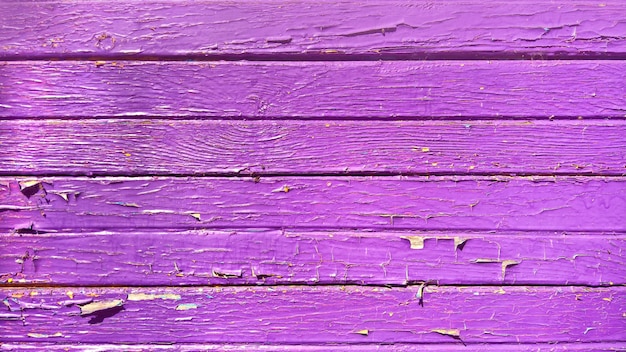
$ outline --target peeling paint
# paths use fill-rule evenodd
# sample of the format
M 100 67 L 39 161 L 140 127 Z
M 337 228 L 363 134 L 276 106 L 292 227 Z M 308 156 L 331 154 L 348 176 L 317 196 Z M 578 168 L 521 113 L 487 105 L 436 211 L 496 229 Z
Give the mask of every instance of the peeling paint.
M 25 175 L 0 179 L 1 282 L 5 282 L 0 336 L 14 344 L 40 338 L 31 347 L 63 349 L 57 338 L 75 348 L 108 349 L 101 343 L 125 342 L 114 349 L 141 349 L 146 341 L 165 348 L 192 348 L 205 343 L 269 349 L 278 342 L 307 349 L 377 347 L 440 349 L 470 341 L 477 350 L 485 346 L 539 349 L 619 340 L 624 331 L 624 269 L 624 105 L 624 5 L 618 1 L 526 4 L 522 15 L 518 4 L 392 2 L 280 3 L 206 1 L 157 4 L 54 0 L 52 4 L 0 0 L 0 13 L 10 13 L 0 27 L 0 50 L 3 93 L 0 106 L 0 164 L 5 175 Z M 23 178 L 46 174 L 46 181 Z
M 507 268 L 511 266 L 517 265 L 521 263 L 521 261 L 513 260 L 504 260 L 503 262 L 502 260 L 501 266 L 502 278 L 504 279 L 505 277 Z
M 184 303 L 186 304 L 181 304 L 177 305 L 176 310 L 182 311 L 184 310 L 188 310 L 197 309 L 198 307 L 198 305 L 194 303 Z
M 50 310 L 41 305 L 67 297 L 65 288 L 44 288 L 37 297 L 25 297 L 33 308 L 21 309 L 11 297 L 6 300 L 11 308 L 10 315 L 0 315 L 0 335 L 15 341 L 24 341 L 28 333 L 53 334 L 60 331 L 69 343 L 100 343 L 119 340 L 122 330 L 130 338 L 140 337 L 139 341 L 170 343 L 247 343 L 251 340 L 269 334 L 289 346 L 300 344 L 318 344 L 336 340 L 339 335 L 344 345 L 366 341 L 373 344 L 389 342 L 433 345 L 451 343 L 453 338 L 461 344 L 490 344 L 543 343 L 556 340 L 560 343 L 601 341 L 623 333 L 626 321 L 623 317 L 626 287 L 540 286 L 508 286 L 506 296 L 495 292 L 493 286 L 428 286 L 428 303 L 423 307 L 414 302 L 415 287 L 346 286 L 328 285 L 311 286 L 301 285 L 251 286 L 197 286 L 158 288 L 136 288 L 118 287 L 77 288 L 81 295 L 98 294 L 103 298 L 93 309 L 84 304 L 84 314 L 78 314 L 76 306 Z M 185 301 L 164 301 L 157 299 L 127 302 L 122 308 L 112 301 L 114 297 L 126 297 L 131 294 L 166 295 L 175 289 Z M 5 288 L 6 296 L 24 290 Z M 609 304 L 601 299 L 611 296 L 614 300 Z M 202 333 L 189 333 L 190 328 Z M 320 323 L 329 328 L 319 329 Z M 586 326 L 594 328 L 585 333 Z
M 194 218 L 199 221 L 201 221 L 201 215 L 202 214 L 198 213 L 190 212 L 192 213 L 187 213 Z
M 59 332 L 52 334 L 30 333 L 28 333 L 27 336 L 33 338 L 52 338 L 63 337 L 63 334 Z
M 450 336 L 454 338 L 460 338 L 460 330 L 458 329 L 434 329 L 430 331 L 443 335 Z
M 165 294 L 156 294 L 134 293 L 130 293 L 132 294 L 128 294 L 127 299 L 129 301 L 137 301 L 154 300 L 158 299 L 165 300 L 180 300 L 181 296 L 178 294 L 167 293 Z
M 410 248 L 413 249 L 420 250 L 424 248 L 424 245 L 425 237 L 421 236 L 402 236 L 401 238 L 408 240 L 410 243 Z
M 228 278 L 241 278 L 244 272 L 240 269 L 233 270 L 213 269 L 212 272 L 213 277 Z
M 107 300 L 103 301 L 97 301 L 92 303 L 88 303 L 84 305 L 78 305 L 81 311 L 80 315 L 87 315 L 106 310 L 113 308 L 122 306 L 125 302 L 122 300 Z

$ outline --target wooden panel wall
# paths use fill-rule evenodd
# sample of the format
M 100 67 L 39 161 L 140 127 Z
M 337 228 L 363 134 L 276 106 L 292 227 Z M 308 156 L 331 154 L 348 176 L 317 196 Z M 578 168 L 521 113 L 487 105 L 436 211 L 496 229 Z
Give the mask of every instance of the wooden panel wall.
M 616 0 L 489 2 L 470 0 L 343 0 L 339 1 L 265 0 L 126 0 L 0 1 L 0 300 L 0 351 L 626 351 L 626 3 Z

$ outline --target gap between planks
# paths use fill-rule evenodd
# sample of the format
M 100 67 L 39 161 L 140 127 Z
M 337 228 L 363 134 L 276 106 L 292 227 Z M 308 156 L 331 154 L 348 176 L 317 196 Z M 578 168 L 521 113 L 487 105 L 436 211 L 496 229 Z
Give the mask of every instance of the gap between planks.
M 476 352 L 491 351 L 500 352 L 506 351 L 511 352 L 552 352 L 569 351 L 592 352 L 626 351 L 626 342 L 617 341 L 615 342 L 585 343 L 534 344 L 479 343 L 475 344 L 471 343 L 464 345 L 460 343 L 412 344 L 389 343 L 385 344 L 365 344 L 367 343 L 305 345 L 301 344 L 287 345 L 263 344 L 181 344 L 168 345 L 146 344 L 87 344 L 73 345 L 60 343 L 56 344 L 43 342 L 39 343 L 34 342 L 22 343 L 0 343 L 0 351 L 24 351 L 79 352 L 134 352 L 157 351 L 188 352 L 211 351 L 252 351 L 275 352 L 339 352 L 343 351 L 354 352 L 439 352 L 451 351 Z
M 88 55 L 90 56 L 47 54 L 32 56 L 24 56 L 0 58 L 3 62 L 47 62 L 51 61 L 60 62 L 66 61 L 71 62 L 91 62 L 95 63 L 110 62 L 128 63 L 137 62 L 268 62 L 381 62 L 408 61 L 465 61 L 469 62 L 478 61 L 561 61 L 565 60 L 576 61 L 626 61 L 626 53 L 608 53 L 592 52 L 576 54 L 550 55 L 539 53 L 520 54 L 516 53 L 497 53 L 485 51 L 465 52 L 394 54 L 390 53 L 384 54 L 334 54 L 330 55 L 321 53 L 293 54 L 200 54 L 147 56 L 143 55 L 116 55 L 104 56 Z

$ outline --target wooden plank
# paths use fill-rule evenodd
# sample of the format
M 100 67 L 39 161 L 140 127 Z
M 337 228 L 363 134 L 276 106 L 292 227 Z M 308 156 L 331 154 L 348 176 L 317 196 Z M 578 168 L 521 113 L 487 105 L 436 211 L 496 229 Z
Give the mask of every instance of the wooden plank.
M 284 344 L 337 343 L 474 343 L 623 342 L 626 323 L 624 308 L 626 304 L 626 288 L 550 287 L 425 287 L 391 288 L 347 286 L 287 286 L 278 287 L 129 288 L 45 288 L 29 289 L 7 288 L 0 290 L 6 310 L 1 316 L 0 334 L 5 342 L 33 341 L 56 341 L 66 343 L 107 343 L 114 340 L 118 343 L 280 343 Z
M 11 120 L 0 123 L 0 163 L 3 167 L 0 174 L 43 175 L 149 175 L 320 174 L 386 173 L 391 174 L 568 174 L 625 175 L 626 168 L 626 120 L 555 121 L 318 121 L 232 121 L 107 119 L 103 120 Z
M 0 281 L 5 283 L 86 286 L 98 285 L 131 286 L 183 285 L 300 284 L 353 284 L 402 285 L 421 282 L 458 285 L 495 284 L 559 285 L 615 285 L 626 284 L 625 266 L 626 238 L 622 235 L 601 235 L 534 233 L 511 233 L 499 235 L 472 232 L 452 233 L 403 232 L 279 231 L 195 231 L 175 232 L 161 231 L 144 233 L 129 232 L 74 234 L 0 235 Z
M 343 58 L 347 55 L 369 58 L 491 57 L 496 58 L 616 56 L 626 53 L 626 22 L 623 18 L 626 8 L 622 1 L 526 1 L 514 3 L 498 1 L 486 3 L 482 1 L 315 1 L 221 1 L 136 1 L 118 2 L 96 1 L 39 1 L 35 2 L 5 1 L 0 4 L 0 13 L 12 13 L 0 21 L 0 57 L 14 59 L 52 57 L 86 58 L 119 56 L 127 58 L 205 56 L 246 57 L 250 56 L 294 58 Z
M 236 344 L 178 344 L 174 345 L 116 344 L 82 344 L 78 345 L 60 344 L 36 343 L 10 343 L 0 344 L 0 351 L 39 351 L 43 350 L 57 352 L 57 351 L 68 352 L 81 351 L 88 352 L 130 352 L 163 351 L 191 352 L 204 351 L 249 351 L 282 352 L 286 351 L 295 352 L 346 351 L 360 351 L 364 352 L 377 351 L 382 352 L 449 351 L 479 352 L 486 351 L 543 352 L 574 351 L 595 352 L 621 351 L 626 349 L 626 343 L 621 342 L 605 343 L 529 344 L 474 344 L 464 345 L 459 343 L 451 344 L 439 343 L 434 345 L 400 344 L 362 344 L 352 345 L 347 344 L 301 345 Z
M 0 104 L 0 118 L 102 117 L 178 117 L 185 116 L 223 118 L 363 118 L 532 118 L 547 119 L 551 117 L 589 118 L 626 116 L 626 61 L 382 61 L 378 62 L 21 62 L 7 62 L 0 64 L 2 97 Z
M 23 232 L 38 230 L 58 230 L 77 231 L 125 228 L 256 228 L 378 228 L 452 230 L 562 230 L 602 232 L 626 231 L 626 178 L 618 177 L 314 177 L 238 178 L 193 178 L 147 177 L 71 178 L 59 177 L 40 179 L 0 178 L 0 225 L 4 229 L 19 229 Z

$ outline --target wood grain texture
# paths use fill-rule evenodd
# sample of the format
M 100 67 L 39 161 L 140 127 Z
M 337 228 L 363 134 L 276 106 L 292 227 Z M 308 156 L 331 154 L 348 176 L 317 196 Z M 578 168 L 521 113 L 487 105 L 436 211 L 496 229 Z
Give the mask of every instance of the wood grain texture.
M 6 62 L 0 65 L 0 118 L 103 117 L 177 117 L 188 116 L 214 118 L 280 118 L 299 119 L 322 118 L 360 119 L 367 118 L 530 118 L 547 119 L 551 117 L 586 118 L 610 117 L 623 118 L 626 114 L 626 61 L 381 61 L 376 62 Z
M 626 120 L 558 121 L 306 121 L 230 121 L 105 119 L 101 120 L 7 120 L 0 123 L 1 175 L 203 175 L 332 174 L 372 173 L 377 174 L 567 174 L 626 175 Z
M 126 178 L 70 178 L 22 179 L 0 178 L 0 223 L 2 228 L 22 231 L 57 230 L 79 231 L 124 228 L 215 228 L 226 227 L 283 228 L 288 227 L 311 228 L 433 229 L 494 230 L 563 230 L 605 232 L 626 231 L 626 179 L 621 177 L 570 178 L 566 177 L 313 177 L 241 178 L 164 178 L 150 177 Z
M 403 285 L 422 282 L 445 285 L 516 284 L 539 285 L 626 285 L 626 236 L 540 233 L 510 233 L 498 235 L 472 232 L 451 233 L 441 232 L 352 232 L 330 231 L 321 232 L 291 231 L 199 231 L 171 232 L 162 230 L 155 232 L 124 232 L 81 234 L 7 234 L 0 236 L 0 283 L 86 286 L 105 285 L 124 286 L 230 285 L 318 284 Z
M 55 352 L 135 352 L 158 351 L 192 352 L 209 351 L 239 351 L 290 352 L 320 352 L 324 351 L 335 352 L 343 351 L 358 352 L 394 352 L 449 351 L 480 352 L 484 351 L 537 352 L 581 351 L 588 352 L 613 352 L 626 350 L 626 343 L 621 342 L 605 343 L 570 343 L 548 344 L 474 344 L 464 345 L 457 342 L 453 344 L 440 343 L 431 345 L 403 344 L 390 344 L 369 345 L 359 344 L 285 345 L 267 344 L 177 344 L 173 345 L 117 344 L 81 344 L 77 345 L 36 343 L 0 343 L 0 351 L 39 351 L 43 350 Z
M 363 56 L 367 58 L 396 57 L 426 58 L 439 57 L 493 57 L 497 58 L 613 56 L 626 53 L 626 22 L 623 15 L 626 11 L 625 3 L 618 1 L 524 1 L 519 3 L 471 1 L 325 1 L 273 1 L 236 2 L 222 1 L 131 1 L 121 2 L 89 1 L 4 2 L 0 4 L 0 13 L 12 13 L 0 20 L 0 57 L 15 59 L 50 57 L 58 58 L 67 57 L 83 58 L 121 56 L 129 58 L 195 56 L 272 57 L 332 59 L 342 55 Z
M 0 334 L 6 342 L 49 340 L 56 339 L 64 343 L 107 343 L 113 340 L 119 343 L 178 343 L 281 343 L 285 344 L 334 343 L 474 343 L 623 342 L 625 325 L 626 288 L 548 287 L 426 287 L 423 291 L 423 305 L 419 303 L 420 287 L 396 288 L 381 288 L 346 286 L 309 287 L 305 286 L 229 288 L 225 287 L 137 289 L 119 288 L 0 289 L 6 309 L 1 316 Z

